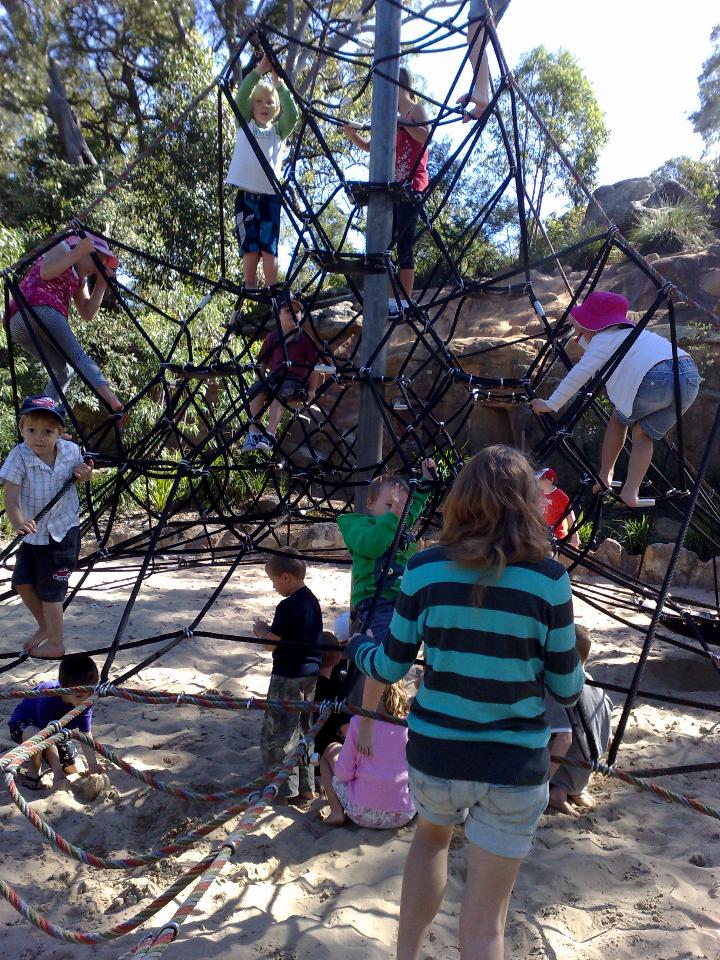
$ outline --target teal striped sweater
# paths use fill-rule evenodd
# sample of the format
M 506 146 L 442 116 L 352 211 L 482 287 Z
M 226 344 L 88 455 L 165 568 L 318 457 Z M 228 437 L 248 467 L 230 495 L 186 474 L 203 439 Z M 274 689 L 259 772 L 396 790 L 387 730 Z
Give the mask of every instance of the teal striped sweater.
M 434 547 L 416 554 L 407 564 L 390 629 L 382 646 L 363 636 L 352 640 L 348 652 L 362 672 L 386 684 L 398 681 L 409 671 L 422 643 L 427 667 L 408 719 L 410 731 L 407 754 L 410 765 L 429 776 L 513 785 L 530 785 L 544 782 L 549 776 L 549 727 L 545 720 L 543 697 L 546 689 L 561 705 L 575 704 L 583 687 L 583 670 L 576 651 L 570 579 L 562 565 L 553 560 L 507 566 L 498 580 L 493 572 L 479 573 L 450 560 L 443 547 Z M 473 595 L 476 584 L 486 585 L 482 605 L 478 606 Z

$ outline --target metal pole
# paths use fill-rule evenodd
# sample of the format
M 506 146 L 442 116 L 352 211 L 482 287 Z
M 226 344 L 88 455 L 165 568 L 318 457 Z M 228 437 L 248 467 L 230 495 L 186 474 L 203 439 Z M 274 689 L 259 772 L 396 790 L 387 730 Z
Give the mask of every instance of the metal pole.
M 394 180 L 397 119 L 401 16 L 401 5 L 387 0 L 376 0 L 375 48 L 371 124 L 371 145 L 369 169 L 369 182 L 388 184 Z M 385 350 L 377 348 L 387 330 L 388 302 L 388 276 L 384 273 L 366 275 L 363 296 L 363 326 L 361 348 L 361 364 L 371 376 L 385 376 Z M 356 448 L 356 460 L 359 480 L 368 480 L 382 458 L 383 423 L 369 384 L 361 380 L 359 418 Z M 367 217 L 366 254 L 383 253 L 389 249 L 392 230 L 392 203 L 387 193 L 370 191 Z M 355 510 L 365 511 L 368 487 L 361 485 L 356 488 Z

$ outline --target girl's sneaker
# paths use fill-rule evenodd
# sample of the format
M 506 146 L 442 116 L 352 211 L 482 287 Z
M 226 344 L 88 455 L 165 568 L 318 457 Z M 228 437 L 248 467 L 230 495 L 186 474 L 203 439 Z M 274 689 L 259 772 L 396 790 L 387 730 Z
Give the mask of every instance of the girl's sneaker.
M 274 434 L 267 432 L 265 434 L 258 437 L 255 447 L 258 450 L 269 454 L 274 453 L 277 445 Z
M 254 452 L 259 448 L 259 444 L 262 438 L 260 434 L 253 432 L 251 432 L 246 435 L 242 445 L 241 452 Z

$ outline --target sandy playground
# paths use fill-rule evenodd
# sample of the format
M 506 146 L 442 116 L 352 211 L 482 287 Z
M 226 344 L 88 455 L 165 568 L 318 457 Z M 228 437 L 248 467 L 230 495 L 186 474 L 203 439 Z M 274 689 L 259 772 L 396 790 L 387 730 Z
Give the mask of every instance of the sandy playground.
M 598 809 L 576 820 L 546 814 L 513 896 L 507 927 L 507 956 L 516 960 L 539 957 L 561 960 L 620 960 L 642 956 L 650 960 L 720 960 L 720 822 L 598 777 L 592 786 Z M 166 953 L 173 960 L 330 960 L 390 960 L 393 956 L 402 869 L 414 826 L 392 833 L 328 828 L 317 819 L 318 802 L 309 810 L 269 810 Z M 229 789 L 262 772 L 257 744 L 261 714 L 140 705 L 108 699 L 95 709 L 94 734 L 130 761 L 160 773 L 169 781 L 202 789 L 218 782 Z M 214 846 L 209 841 L 178 858 L 132 872 L 94 869 L 62 856 L 34 830 L 5 796 L 0 812 L 0 877 L 57 923 L 79 929 L 102 930 L 132 915 Z M 201 823 L 214 808 L 167 798 L 112 768 L 109 788 L 92 804 L 82 804 L 69 792 L 29 794 L 34 806 L 67 839 L 103 854 L 142 853 Z M 132 681 L 136 686 L 191 692 L 217 688 L 239 696 L 265 695 L 270 669 L 270 655 L 240 644 L 192 638 Z M 720 733 L 713 715 L 642 703 L 632 716 L 617 764 L 627 769 L 717 759 Z M 187 625 L 217 582 L 219 570 L 206 567 L 156 574 L 145 583 L 124 639 L 142 638 Z M 67 613 L 66 647 L 70 652 L 110 642 L 134 578 L 133 573 L 95 574 Z M 0 902 L 0 956 L 20 960 L 73 960 L 80 957 L 117 958 L 141 939 L 138 933 L 98 947 L 79 946 L 53 941 L 27 923 L 4 900 Z M 206 628 L 246 635 L 254 618 L 269 617 L 276 602 L 261 567 L 243 567 L 205 620 Z M 717 676 L 707 663 L 675 649 L 659 647 L 648 665 L 644 687 L 717 702 Z M 590 671 L 609 682 L 628 682 L 638 638 L 579 602 L 577 616 L 597 637 Z M 449 888 L 422 960 L 451 960 L 457 956 L 457 923 L 464 868 L 463 837 L 459 832 L 451 848 Z M 308 583 L 321 600 L 327 624 L 344 608 L 350 587 L 347 567 L 311 567 Z M 664 785 L 720 807 L 717 773 L 663 778 Z M 19 649 L 30 622 L 16 602 L 2 607 L 3 652 Z M 54 668 L 32 660 L 11 675 L 20 684 L 53 677 Z M 115 669 L 126 669 L 151 651 L 151 647 L 119 654 Z M 10 747 L 5 721 L 13 707 L 3 700 L 2 748 Z M 170 906 L 159 917 L 164 921 L 175 911 Z M 223 827 L 211 840 L 230 832 Z

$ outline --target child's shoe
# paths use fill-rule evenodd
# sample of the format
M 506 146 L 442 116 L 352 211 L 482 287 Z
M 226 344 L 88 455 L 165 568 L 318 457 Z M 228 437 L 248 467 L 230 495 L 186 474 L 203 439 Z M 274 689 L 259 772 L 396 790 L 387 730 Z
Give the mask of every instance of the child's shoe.
M 262 438 L 260 434 L 255 432 L 249 432 L 246 436 L 243 442 L 241 450 L 243 453 L 256 451 L 259 447 L 259 444 Z
M 269 454 L 274 453 L 277 443 L 274 434 L 267 432 L 265 434 L 259 436 L 256 442 L 255 449 Z

